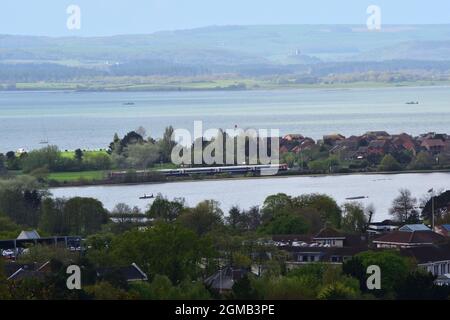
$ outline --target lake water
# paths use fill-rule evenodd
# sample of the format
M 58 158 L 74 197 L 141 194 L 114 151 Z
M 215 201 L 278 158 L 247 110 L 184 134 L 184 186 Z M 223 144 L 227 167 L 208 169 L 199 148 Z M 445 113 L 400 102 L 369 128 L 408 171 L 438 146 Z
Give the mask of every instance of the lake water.
M 93 197 L 102 201 L 106 208 L 111 209 L 120 202 L 145 209 L 152 200 L 138 200 L 139 196 L 146 194 L 155 194 L 160 193 L 170 199 L 177 198 L 184 198 L 190 207 L 205 199 L 215 199 L 221 203 L 221 208 L 226 212 L 232 205 L 238 205 L 242 208 L 248 208 L 255 205 L 261 205 L 268 195 L 282 192 L 294 196 L 310 193 L 322 193 L 330 195 L 337 200 L 340 205 L 349 197 L 365 196 L 369 198 L 359 200 L 365 205 L 373 204 L 376 210 L 374 220 L 381 220 L 389 218 L 388 212 L 392 201 L 398 194 L 399 189 L 404 188 L 410 189 L 415 197 L 422 198 L 431 187 L 437 190 L 450 190 L 450 173 L 430 173 L 428 174 L 395 174 L 345 175 L 309 177 L 258 178 L 235 180 L 217 180 L 134 185 L 78 187 L 58 188 L 50 190 L 55 197 L 72 197 L 76 196 Z
M 160 137 L 167 125 L 193 130 L 193 120 L 203 120 L 205 128 L 232 128 L 236 125 L 242 128 L 280 129 L 281 134 L 300 133 L 318 139 L 324 134 L 338 132 L 346 135 L 361 134 L 370 130 L 386 130 L 393 133 L 406 132 L 416 134 L 432 131 L 439 132 L 449 132 L 450 114 L 450 87 L 420 87 L 415 88 L 347 89 L 326 90 L 322 89 L 262 91 L 207 92 L 0 92 L 0 153 L 21 148 L 30 149 L 42 147 L 38 142 L 47 140 L 63 149 L 85 148 L 89 149 L 106 148 L 116 132 L 122 135 L 143 125 L 153 137 Z M 406 101 L 419 101 L 420 105 L 405 105 Z M 124 105 L 132 101 L 135 105 Z

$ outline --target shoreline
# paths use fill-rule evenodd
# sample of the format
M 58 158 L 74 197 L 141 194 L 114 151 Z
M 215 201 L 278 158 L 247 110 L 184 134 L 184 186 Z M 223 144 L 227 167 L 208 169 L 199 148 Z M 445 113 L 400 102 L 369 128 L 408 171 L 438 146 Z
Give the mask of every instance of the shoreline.
M 5 93 L 12 92 L 16 93 L 43 92 L 60 92 L 83 93 L 125 93 L 154 92 L 158 93 L 171 92 L 232 92 L 273 91 L 278 90 L 282 91 L 295 90 L 326 90 L 365 89 L 377 89 L 400 88 L 423 88 L 430 87 L 435 88 L 444 87 L 450 87 L 450 81 L 433 81 L 429 80 L 422 83 L 414 82 L 385 83 L 379 82 L 354 82 L 348 83 L 326 84 L 298 85 L 274 85 L 251 87 L 242 88 L 218 87 L 209 87 L 201 88 L 189 87 L 189 83 L 184 87 L 169 87 L 162 86 L 151 88 L 135 89 L 126 87 L 110 89 L 107 87 L 103 88 L 83 89 L 73 89 L 67 82 L 67 87 L 55 88 L 38 87 L 32 88 L 6 89 L 0 85 L 0 93 Z
M 257 176 L 247 177 L 243 176 L 221 177 L 217 178 L 213 177 L 191 178 L 181 179 L 173 179 L 165 181 L 141 182 L 112 182 L 108 183 L 104 182 L 85 184 L 69 184 L 58 186 L 48 186 L 48 189 L 52 189 L 73 188 L 78 187 L 82 188 L 91 187 L 97 187 L 101 186 L 105 187 L 112 186 L 125 186 L 148 185 L 175 183 L 180 183 L 187 182 L 185 183 L 212 181 L 226 181 L 249 180 L 281 178 L 316 177 L 351 176 L 349 175 L 390 175 L 413 174 L 417 174 L 450 173 L 450 169 L 443 169 L 441 170 L 408 170 L 402 171 L 366 172 L 338 173 L 332 173 L 314 174 L 310 173 L 302 174 L 287 174 L 264 176 Z

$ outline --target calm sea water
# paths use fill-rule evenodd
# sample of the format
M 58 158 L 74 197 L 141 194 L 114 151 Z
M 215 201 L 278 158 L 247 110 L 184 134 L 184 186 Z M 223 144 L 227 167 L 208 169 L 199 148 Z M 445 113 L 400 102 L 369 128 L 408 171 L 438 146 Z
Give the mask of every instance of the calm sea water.
M 167 125 L 193 130 L 193 120 L 204 120 L 204 128 L 232 128 L 236 125 L 242 128 L 280 129 L 281 133 L 301 133 L 317 139 L 326 133 L 339 132 L 346 135 L 361 134 L 369 130 L 386 130 L 394 133 L 405 132 L 416 134 L 431 131 L 450 132 L 450 87 L 422 87 L 418 88 L 349 89 L 324 90 L 318 89 L 271 91 L 203 92 L 119 92 L 115 93 L 87 92 L 0 92 L 0 153 L 21 148 L 30 149 L 42 147 L 38 142 L 47 140 L 63 149 L 89 148 L 106 148 L 115 133 L 123 134 L 142 125 L 152 137 L 160 137 Z M 419 101 L 420 105 L 406 105 L 406 101 Z M 135 105 L 124 105 L 132 101 Z
M 136 185 L 112 186 L 72 187 L 51 189 L 51 191 L 55 197 L 70 197 L 79 196 L 96 198 L 103 202 L 106 208 L 111 209 L 120 202 L 145 209 L 153 200 L 139 200 L 139 196 L 146 194 L 155 194 L 160 193 L 170 199 L 177 198 L 185 198 L 188 205 L 193 206 L 206 199 L 214 199 L 220 202 L 222 210 L 227 211 L 234 205 L 238 205 L 242 208 L 248 208 L 255 205 L 261 205 L 267 196 L 281 192 L 295 196 L 310 193 L 322 193 L 330 195 L 337 200 L 340 205 L 349 197 L 365 196 L 369 198 L 359 200 L 365 205 L 373 204 L 376 210 L 374 220 L 381 220 L 389 218 L 388 212 L 393 199 L 398 195 L 399 188 L 409 188 L 415 197 L 419 199 L 426 195 L 428 189 L 443 190 L 450 190 L 450 173 L 432 173 L 430 174 L 395 174 L 349 175 L 310 177 L 295 177 L 234 180 L 184 182 Z

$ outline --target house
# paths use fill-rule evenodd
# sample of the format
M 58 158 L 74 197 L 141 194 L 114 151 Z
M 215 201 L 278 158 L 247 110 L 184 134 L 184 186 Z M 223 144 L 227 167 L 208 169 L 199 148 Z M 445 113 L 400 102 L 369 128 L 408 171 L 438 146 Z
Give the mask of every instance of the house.
M 36 240 L 41 238 L 37 231 L 36 230 L 32 230 L 30 231 L 21 231 L 21 232 L 17 238 L 17 240 Z
M 209 277 L 204 281 L 205 285 L 211 289 L 221 294 L 231 292 L 233 286 L 237 281 L 241 279 L 251 271 L 243 268 L 236 268 L 228 266 L 218 271 Z
M 371 154 L 384 155 L 390 152 L 393 148 L 391 142 L 388 140 L 383 139 L 383 140 L 378 139 L 376 140 L 371 140 L 369 144 L 367 150 L 368 154 Z
M 345 136 L 344 136 L 340 134 L 331 134 L 329 135 L 324 135 L 323 138 L 323 143 L 329 145 L 334 146 L 337 142 L 345 140 Z
M 444 225 L 435 226 L 435 232 L 436 232 L 446 237 L 450 237 L 450 224 L 442 224 Z
M 50 260 L 42 264 L 23 264 L 11 263 L 5 264 L 4 270 L 7 280 L 16 281 L 32 278 L 33 279 L 44 280 L 47 275 L 52 272 Z M 147 281 L 148 279 L 147 275 L 134 263 L 129 266 L 116 268 L 117 267 L 95 269 L 97 278 L 101 279 L 109 276 L 113 274 L 121 276 L 126 282 Z
M 388 133 L 385 131 L 369 131 L 365 133 L 364 136 L 369 138 L 370 140 L 377 139 L 387 138 L 390 137 L 389 133 Z
M 449 243 L 441 245 L 430 245 L 417 247 L 405 248 L 400 250 L 401 255 L 410 257 L 414 259 L 418 267 L 433 274 L 435 276 L 441 276 L 450 273 L 450 245 Z
M 357 254 L 368 250 L 367 246 L 343 247 L 330 247 L 322 245 L 315 245 L 311 244 L 306 246 L 288 246 L 279 248 L 289 253 L 289 258 L 286 263 L 287 269 L 291 270 L 291 269 L 303 266 L 308 264 L 320 262 L 323 263 L 339 265 L 350 259 Z
M 335 229 L 328 227 L 326 227 L 319 231 L 319 233 L 314 236 L 312 240 L 316 243 L 329 246 L 332 247 L 342 247 L 344 246 L 344 242 L 346 239 L 346 237 Z
M 444 141 L 440 139 L 427 139 L 423 141 L 422 140 L 421 147 L 424 149 L 434 155 L 440 153 L 445 149 L 446 145 Z
M 416 231 L 431 231 L 431 229 L 423 224 L 406 224 L 399 228 L 399 231 L 413 232 Z
M 405 248 L 423 246 L 427 246 L 446 242 L 446 238 L 438 233 L 432 231 L 425 226 L 415 225 L 406 225 L 398 230 L 382 235 L 374 239 L 372 242 L 377 248 Z
M 406 150 L 410 152 L 414 155 L 416 155 L 417 151 L 417 144 L 412 136 L 409 135 L 405 133 L 403 133 L 399 135 L 393 135 L 392 143 L 396 148 L 400 150 L 402 149 Z
M 132 263 L 131 265 L 122 267 L 102 268 L 96 270 L 97 277 L 102 278 L 107 277 L 112 274 L 118 274 L 124 279 L 128 282 L 147 281 L 149 277 L 140 269 L 136 263 Z
M 283 140 L 290 142 L 297 141 L 301 141 L 305 139 L 301 134 L 288 134 L 283 137 Z

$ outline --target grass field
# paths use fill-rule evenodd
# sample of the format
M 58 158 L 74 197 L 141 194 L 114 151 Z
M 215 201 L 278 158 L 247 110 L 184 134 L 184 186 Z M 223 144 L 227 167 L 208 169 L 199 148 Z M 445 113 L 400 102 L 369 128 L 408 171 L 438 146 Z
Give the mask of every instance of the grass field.
M 95 171 L 73 172 L 68 172 L 50 173 L 48 177 L 48 179 L 53 180 L 60 182 L 72 182 L 82 180 L 87 180 L 91 181 L 96 180 L 100 180 L 104 179 L 105 175 L 105 171 L 101 170 L 99 171 Z

